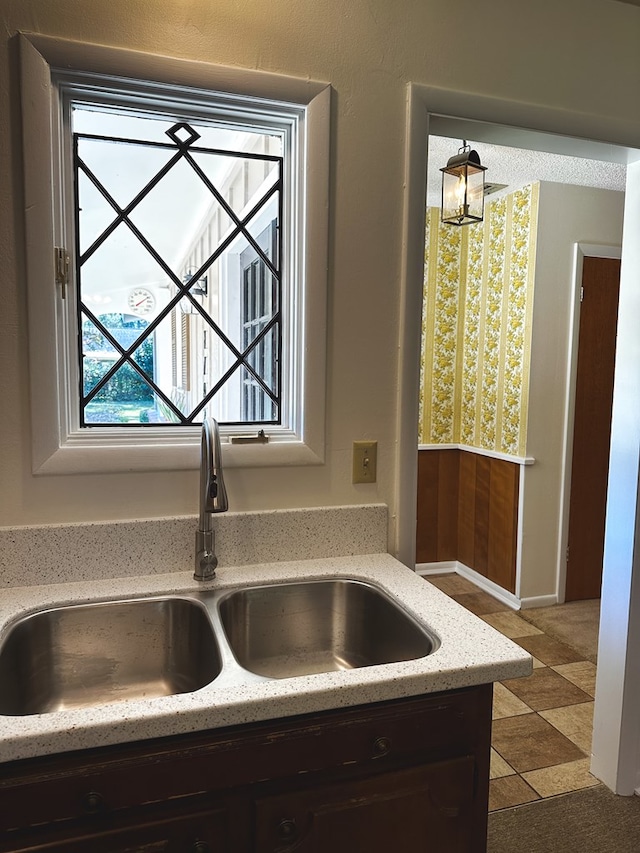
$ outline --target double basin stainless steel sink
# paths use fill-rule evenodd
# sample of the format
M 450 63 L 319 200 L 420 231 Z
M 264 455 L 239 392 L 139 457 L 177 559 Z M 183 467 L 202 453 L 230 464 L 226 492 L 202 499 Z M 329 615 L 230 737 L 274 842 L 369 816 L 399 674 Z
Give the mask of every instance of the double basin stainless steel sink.
M 439 641 L 378 586 L 347 578 L 263 585 L 224 590 L 60 606 L 31 613 L 12 624 L 0 646 L 0 715 L 21 716 L 192 692 L 206 687 L 216 680 L 228 684 L 300 676 L 416 659 L 434 652 Z

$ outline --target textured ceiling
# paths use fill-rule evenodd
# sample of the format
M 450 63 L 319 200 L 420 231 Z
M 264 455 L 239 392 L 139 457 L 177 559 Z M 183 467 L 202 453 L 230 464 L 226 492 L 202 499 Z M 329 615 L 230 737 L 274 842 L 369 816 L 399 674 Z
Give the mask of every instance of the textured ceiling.
M 507 188 L 503 192 L 510 192 L 535 181 L 545 181 L 622 191 L 625 189 L 626 165 L 557 154 L 552 154 L 469 140 L 470 146 L 478 152 L 482 165 L 486 166 L 485 181 L 492 184 L 506 184 Z M 451 156 L 455 155 L 462 144 L 461 140 L 430 135 L 429 144 L 427 197 L 429 206 L 440 206 L 441 170 Z

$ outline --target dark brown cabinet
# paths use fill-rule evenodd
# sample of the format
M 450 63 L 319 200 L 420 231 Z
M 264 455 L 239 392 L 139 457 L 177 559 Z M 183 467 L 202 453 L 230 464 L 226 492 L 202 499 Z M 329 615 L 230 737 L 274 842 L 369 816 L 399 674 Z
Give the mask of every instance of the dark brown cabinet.
M 132 816 L 130 821 L 123 821 L 118 827 L 110 826 L 111 821 L 97 822 L 85 828 L 52 833 L 50 827 L 42 833 L 35 832 L 8 849 L 22 853 L 116 853 L 230 853 L 234 849 L 231 845 L 228 822 L 229 816 L 225 811 L 214 807 L 203 811 L 189 811 L 182 815 L 169 813 L 166 817 Z
M 458 853 L 469 850 L 470 810 L 474 795 L 475 765 L 472 757 L 465 757 L 342 784 L 319 786 L 303 792 L 289 792 L 272 797 L 261 798 L 256 803 L 256 836 L 255 853 L 273 853 L 290 850 L 302 853 L 350 853 L 360 850 L 444 851 Z
M 400 850 L 404 853 L 484 853 L 486 846 L 487 797 L 492 686 L 484 686 L 195 734 L 92 750 L 0 765 L 0 853 L 233 853 L 344 853 Z

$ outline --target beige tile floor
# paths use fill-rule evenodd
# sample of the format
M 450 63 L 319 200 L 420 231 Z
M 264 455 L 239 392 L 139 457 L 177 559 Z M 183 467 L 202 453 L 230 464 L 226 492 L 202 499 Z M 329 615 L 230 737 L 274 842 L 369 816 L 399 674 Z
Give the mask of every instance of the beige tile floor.
M 597 785 L 599 781 L 589 773 L 596 666 L 570 647 L 548 636 L 499 601 L 456 574 L 430 576 L 426 579 L 530 652 L 534 658 L 534 673 L 529 678 L 508 680 L 494 685 L 494 696 L 489 809 L 494 811 Z

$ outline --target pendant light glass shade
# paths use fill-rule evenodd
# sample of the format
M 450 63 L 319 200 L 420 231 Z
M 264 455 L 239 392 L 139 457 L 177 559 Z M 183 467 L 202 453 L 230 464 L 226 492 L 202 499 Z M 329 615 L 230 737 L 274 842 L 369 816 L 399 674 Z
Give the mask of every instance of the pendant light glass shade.
M 459 226 L 482 221 L 484 212 L 484 173 L 487 168 L 481 165 L 478 153 L 469 146 L 465 141 L 457 154 L 449 159 L 446 166 L 440 170 L 443 174 L 442 183 L 441 222 Z

